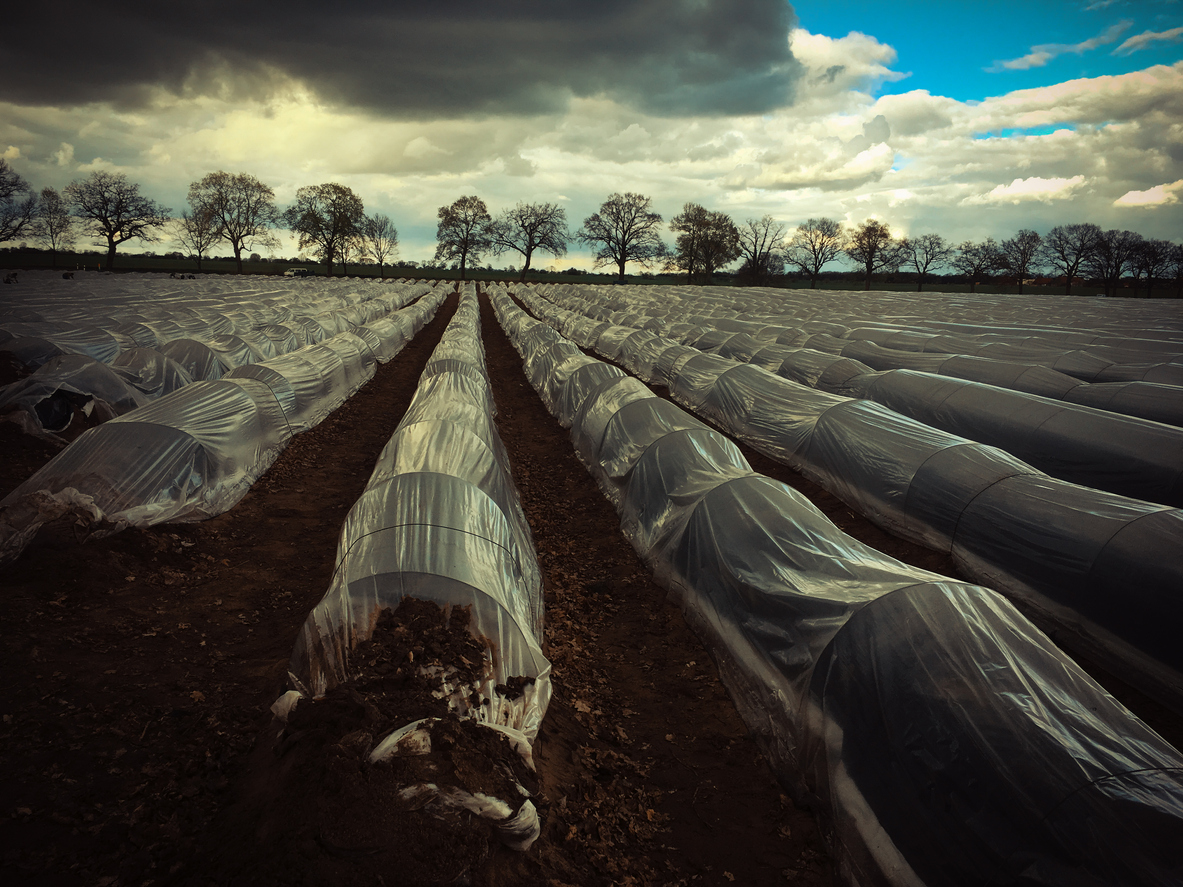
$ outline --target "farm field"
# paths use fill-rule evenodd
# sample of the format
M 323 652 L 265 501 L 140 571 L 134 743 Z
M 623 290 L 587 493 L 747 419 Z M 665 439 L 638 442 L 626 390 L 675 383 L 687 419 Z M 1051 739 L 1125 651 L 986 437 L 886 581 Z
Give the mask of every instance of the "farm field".
M 214 883 L 240 866 L 265 884 L 267 866 L 287 864 L 235 831 L 252 767 L 252 749 L 270 723 L 269 707 L 285 686 L 287 664 L 299 626 L 329 585 L 339 527 L 414 392 L 418 376 L 456 305 L 452 296 L 431 325 L 328 420 L 297 438 L 236 508 L 208 521 L 131 530 L 79 546 L 69 526 L 46 527 L 19 560 L 0 570 L 0 624 L 6 625 L 3 657 L 12 678 L 3 697 L 3 869 L 6 883 L 68 884 Z M 489 315 L 482 324 L 503 434 L 547 579 L 547 652 L 554 664 L 556 692 L 545 721 L 537 752 L 545 799 L 542 839 L 525 857 L 499 850 L 484 877 L 491 883 L 661 883 L 731 883 L 724 871 L 748 883 L 782 883 L 782 870 L 795 869 L 806 884 L 830 884 L 829 864 L 812 819 L 788 803 L 727 698 L 705 652 L 620 535 L 616 516 L 522 376 L 520 360 Z M 3 489 L 9 491 L 56 451 L 4 424 Z
M 270 705 L 285 687 L 288 658 L 303 618 L 330 585 L 338 529 L 415 390 L 417 379 L 457 304 L 453 294 L 426 328 L 325 422 L 297 436 L 234 508 L 202 523 L 161 525 L 77 544 L 68 525 L 49 524 L 0 578 L 5 664 L 12 676 L 4 701 L 3 864 L 15 883 L 302 883 L 290 852 L 324 857 L 325 847 L 298 830 L 299 814 L 274 808 L 260 779 Z M 764 761 L 722 687 L 709 655 L 621 535 L 617 516 L 522 373 L 522 361 L 482 298 L 482 333 L 500 433 L 531 528 L 546 588 L 546 651 L 555 689 L 536 752 L 541 782 L 542 839 L 524 856 L 500 849 L 474 870 L 474 883 L 831 883 L 834 876 L 811 815 L 794 807 Z M 742 453 L 755 469 L 802 491 L 845 533 L 908 564 L 958 578 L 953 558 L 886 534 L 823 488 L 746 446 Z M 3 495 L 17 486 L 55 451 L 3 424 Z M 1177 748 L 1183 738 L 1178 717 L 1090 665 L 1095 676 Z M 261 831 L 271 842 L 244 839 Z

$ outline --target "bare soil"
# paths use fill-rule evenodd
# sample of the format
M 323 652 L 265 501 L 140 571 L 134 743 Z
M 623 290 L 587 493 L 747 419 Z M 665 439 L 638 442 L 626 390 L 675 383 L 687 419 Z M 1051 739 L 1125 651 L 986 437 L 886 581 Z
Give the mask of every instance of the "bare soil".
M 19 561 L 0 569 L 0 662 L 6 678 L 0 697 L 0 879 L 5 885 L 127 885 L 469 883 L 480 885 L 833 884 L 833 869 L 810 813 L 795 808 L 762 758 L 722 687 L 710 657 L 620 534 L 618 517 L 575 456 L 567 434 L 544 409 L 487 304 L 482 305 L 483 336 L 501 431 L 534 538 L 546 588 L 546 653 L 553 665 L 554 694 L 535 751 L 542 836 L 527 853 L 514 852 L 470 826 L 458 830 L 442 820 L 380 819 L 380 794 L 345 797 L 341 774 L 360 770 L 358 734 L 382 729 L 345 694 L 343 726 L 304 725 L 319 753 L 282 752 L 269 707 L 285 689 L 288 661 L 301 623 L 329 586 L 339 528 L 412 397 L 421 371 L 456 307 L 452 296 L 429 326 L 336 413 L 292 442 L 272 468 L 232 511 L 202 523 L 164 525 L 79 544 L 69 523 L 45 527 Z M 753 466 L 804 491 L 847 532 L 902 560 L 951 574 L 939 556 L 888 536 L 783 466 L 748 451 Z M 6 494 L 59 450 L 0 422 L 0 495 Z M 392 870 L 375 855 L 381 837 L 394 831 L 419 848 L 423 869 Z M 1178 744 L 1178 721 L 1121 698 Z M 320 766 L 323 791 L 301 791 L 298 774 Z

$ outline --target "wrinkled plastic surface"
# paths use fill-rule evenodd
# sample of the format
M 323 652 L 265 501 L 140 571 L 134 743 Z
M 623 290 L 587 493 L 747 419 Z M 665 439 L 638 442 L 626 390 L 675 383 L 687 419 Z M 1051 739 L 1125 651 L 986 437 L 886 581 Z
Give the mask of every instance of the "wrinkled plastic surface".
M 149 399 L 143 392 L 129 384 L 115 369 L 84 355 L 64 354 L 51 359 L 26 378 L 0 389 L 0 415 L 18 409 L 27 413 L 36 425 L 49 432 L 64 430 L 70 424 L 75 406 L 89 402 L 91 407 L 97 406 L 105 419 L 128 412 L 147 403 Z
M 291 670 L 312 693 L 319 694 L 348 676 L 350 651 L 371 634 L 380 609 L 396 607 L 405 595 L 445 605 L 471 607 L 473 628 L 493 643 L 494 680 L 480 692 L 490 703 L 465 709 L 461 715 L 517 730 L 534 740 L 550 697 L 549 666 L 540 649 L 543 626 L 542 582 L 531 537 L 493 419 L 495 408 L 486 375 L 475 291 L 470 285 L 463 291 L 460 306 L 423 373 L 411 405 L 380 456 L 364 492 L 349 513 L 341 531 L 333 584 L 309 615 L 293 653 Z M 512 677 L 532 677 L 522 696 L 512 700 L 492 689 Z
M 843 534 L 803 497 L 784 485 L 754 473 L 733 444 L 688 415 L 679 421 L 662 398 L 624 397 L 612 417 L 603 391 L 587 394 L 601 406 L 580 408 L 598 427 L 616 427 L 615 437 L 571 428 L 581 458 L 604 487 L 616 489 L 623 530 L 658 577 L 680 597 L 689 619 L 709 644 L 735 702 L 780 776 L 817 810 L 845 883 L 860 885 L 1175 884 L 1183 877 L 1183 757 L 1111 698 L 1007 602 L 993 592 L 902 564 Z M 494 303 L 507 330 L 526 327 L 512 301 L 499 297 Z
M 317 424 L 374 375 L 376 357 L 365 339 L 347 331 L 266 360 L 242 364 L 226 375 L 220 354 L 255 355 L 274 348 L 251 348 L 243 337 L 230 337 L 236 321 L 251 325 L 288 315 L 290 308 L 254 305 L 252 313 L 237 316 L 223 299 L 215 299 L 217 312 L 199 318 L 192 299 L 170 319 L 154 322 L 156 338 L 176 336 L 158 350 L 135 344 L 135 337 L 123 335 L 131 345 L 109 368 L 81 354 L 60 354 L 27 379 L 5 387 L 19 408 L 27 401 L 31 410 L 67 395 L 113 403 L 110 412 L 122 415 L 84 433 L 0 503 L 0 560 L 17 556 L 43 522 L 70 512 L 99 534 L 163 521 L 203 519 L 231 508 L 274 460 L 291 435 Z M 444 291 L 417 286 L 375 287 L 371 294 L 380 318 L 414 298 L 405 318 L 376 330 L 372 340 L 388 357 L 430 318 L 442 300 Z M 315 316 L 339 318 L 333 325 L 361 329 L 339 317 L 348 304 L 343 298 L 326 296 L 335 310 Z M 184 358 L 197 373 L 216 377 L 163 391 L 193 376 L 168 354 Z M 195 327 L 205 330 L 221 352 L 184 335 Z M 140 318 L 125 300 L 110 299 L 126 318 Z M 41 310 L 71 313 L 55 302 Z M 114 326 L 113 318 L 93 318 Z M 94 317 L 99 306 L 86 305 Z M 76 382 L 85 369 L 85 384 Z M 65 370 L 77 371 L 63 380 Z
M 138 526 L 180 519 L 202 519 L 229 509 L 273 462 L 289 438 L 287 423 L 277 401 L 267 387 L 250 379 L 197 383 L 87 431 L 1 502 L 0 507 L 15 507 L 25 497 L 36 493 L 54 495 L 71 488 L 92 498 L 105 524 Z
M 1167 704 L 1183 711 L 1183 646 L 1162 644 L 1163 627 L 1183 621 L 1183 560 L 1175 555 L 1183 538 L 1167 539 L 1143 518 L 1180 498 L 1183 438 L 1180 429 L 918 371 L 852 372 L 848 359 L 799 349 L 792 356 L 807 358 L 803 381 L 830 379 L 846 392 L 884 387 L 884 400 L 902 410 L 805 388 L 785 378 L 786 357 L 774 376 L 767 361 L 756 366 L 671 345 L 677 359 L 654 379 L 667 382 L 672 396 L 753 447 L 789 464 L 892 533 L 952 555 L 969 577 L 1031 603 L 1058 626 L 1060 637 Z M 1129 559 L 1108 573 L 1108 584 L 1082 594 L 1090 564 L 1106 552 Z M 1003 445 L 1072 477 L 1143 495 L 1154 503 L 1049 477 Z M 518 294 L 541 316 L 561 322 L 569 310 L 525 287 Z M 894 330 L 852 330 L 915 347 L 931 339 Z M 545 293 L 589 310 L 589 304 L 566 289 Z M 721 341 L 698 326 L 682 334 L 703 341 Z M 1148 556 L 1163 566 L 1147 576 L 1139 559 Z M 985 444 L 934 426 L 946 426 L 999 444 Z M 1109 549 L 1118 533 L 1131 545 Z M 749 322 L 721 316 L 725 328 Z M 619 352 L 616 360 L 630 366 L 630 355 Z M 623 300 L 628 293 L 614 287 L 613 298 Z M 720 327 L 727 336 L 743 335 Z M 1097 515 L 1118 515 L 1099 522 Z

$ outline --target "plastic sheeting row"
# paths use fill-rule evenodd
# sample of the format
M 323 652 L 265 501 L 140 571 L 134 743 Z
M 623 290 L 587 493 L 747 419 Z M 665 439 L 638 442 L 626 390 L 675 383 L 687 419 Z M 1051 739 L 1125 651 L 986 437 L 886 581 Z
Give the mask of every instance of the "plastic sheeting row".
M 832 378 L 880 370 L 911 369 L 982 383 L 1183 427 L 1183 319 L 1177 305 L 1158 302 L 1149 307 L 1127 300 L 1105 303 L 1101 312 L 1082 300 L 1037 299 L 1022 307 L 1038 312 L 1045 327 L 1001 326 L 987 322 L 972 323 L 973 317 L 990 317 L 992 308 L 1006 308 L 1011 296 L 967 298 L 947 294 L 841 293 L 725 288 L 668 288 L 620 287 L 607 298 L 601 289 L 568 285 L 541 288 L 551 299 L 598 320 L 657 332 L 709 352 L 750 362 L 761 351 L 760 364 L 783 361 L 803 374 L 814 373 L 813 384 L 826 368 Z M 1079 324 L 1086 320 L 1111 326 L 1114 335 L 1056 326 L 1052 323 Z
M 990 379 L 955 380 L 935 372 L 901 371 L 877 373 L 860 362 L 826 352 L 771 343 L 768 325 L 752 324 L 759 332 L 735 332 L 728 327 L 747 322 L 721 318 L 722 330 L 698 324 L 677 334 L 673 340 L 712 354 L 761 367 L 789 379 L 833 393 L 873 400 L 936 428 L 1000 448 L 1055 477 L 1132 497 L 1172 505 L 1183 505 L 1183 430 L 1089 406 L 1070 404 L 1028 392 L 1017 391 L 994 371 L 989 374 L 1004 385 L 989 384 Z M 670 344 L 666 337 L 628 325 L 615 312 L 612 327 L 601 330 L 587 346 L 609 351 L 650 352 Z M 589 290 L 550 288 L 548 295 L 578 312 L 595 311 L 595 305 L 582 298 Z M 1175 396 L 1152 400 L 1177 412 L 1183 425 L 1183 390 L 1160 385 Z M 1051 372 L 1037 367 L 1021 367 L 1020 379 Z M 621 336 L 631 337 L 627 347 Z
M 397 340 L 378 326 L 394 312 L 432 290 L 432 284 L 350 285 L 321 283 L 319 293 L 306 285 L 294 292 L 238 289 L 226 293 L 224 281 L 209 277 L 171 293 L 164 291 L 164 281 L 154 281 L 156 292 L 140 287 L 123 288 L 110 278 L 95 280 L 85 291 L 86 302 L 79 303 L 79 292 L 72 282 L 53 281 L 40 287 L 22 288 L 23 304 L 0 307 L 0 349 L 22 367 L 37 367 L 30 376 L 0 389 L 0 414 L 6 413 L 31 433 L 64 431 L 76 405 L 83 404 L 105 421 L 196 381 L 215 381 L 235 371 L 323 341 L 342 332 L 368 330 L 371 347 L 380 361 Z
M 342 527 L 332 585 L 305 621 L 291 661 L 295 699 L 320 696 L 350 675 L 350 652 L 371 636 L 381 609 L 394 609 L 405 596 L 434 602 L 443 607 L 470 607 L 472 629 L 492 642 L 488 676 L 483 685 L 454 688 L 447 700 L 454 713 L 500 730 L 526 746 L 535 740 L 551 694 L 550 667 L 542 652 L 543 590 L 529 527 L 522 512 L 506 455 L 494 423 L 495 407 L 484 364 L 475 288 L 466 285 L 456 314 L 424 370 L 410 407 L 379 457 L 373 473 Z M 504 686 L 526 677 L 520 696 L 506 695 Z M 521 829 L 520 821 L 512 826 L 519 845 Z
M 937 430 L 882 406 L 809 389 L 762 369 L 673 343 L 651 333 L 613 327 L 600 333 L 593 347 L 646 379 L 668 386 L 674 398 L 762 452 L 788 464 L 894 534 L 950 554 L 967 576 L 1024 600 L 1045 612 L 1063 633 L 1061 639 L 1099 659 L 1132 683 L 1183 711 L 1183 652 L 1173 629 L 1183 618 L 1183 562 L 1175 555 L 1183 543 L 1183 512 L 1052 478 L 1002 450 Z M 1151 484 L 1157 477 L 1143 463 L 1106 461 L 1103 469 Z M 522 298 L 544 315 L 562 310 L 521 290 Z M 1177 438 L 1168 452 L 1177 464 L 1183 446 Z M 1165 482 L 1178 484 L 1178 469 L 1165 472 Z M 1175 431 L 1148 422 L 1168 435 Z
M 105 535 L 130 525 L 141 526 L 173 520 L 199 520 L 229 510 L 270 466 L 294 434 L 315 426 L 373 377 L 378 353 L 388 359 L 431 319 L 445 296 L 442 290 L 435 290 L 391 318 L 380 319 L 358 333 L 343 333 L 280 357 L 238 369 L 221 380 L 195 383 L 87 431 L 0 502 L 0 561 L 15 558 L 45 522 L 72 513 L 92 534 Z
M 535 683 L 516 704 L 505 699 L 481 717 L 519 729 L 533 740 L 550 695 L 549 668 L 539 649 L 543 626 L 542 584 L 530 532 L 519 502 L 506 455 L 494 423 L 495 407 L 485 370 L 475 292 L 469 284 L 456 315 L 423 372 L 412 403 L 381 454 L 366 488 L 343 524 L 332 588 L 308 617 L 292 660 L 292 672 L 316 696 L 347 675 L 348 652 L 369 634 L 375 612 L 409 595 L 446 604 L 473 605 L 473 625 L 496 643 L 498 683 L 516 675 L 534 678 Z
M 494 299 L 501 323 L 524 358 L 526 375 L 561 422 L 569 424 L 577 452 L 621 513 L 622 529 L 661 581 L 675 593 L 714 654 L 737 705 L 784 782 L 815 806 L 846 883 L 859 885 L 1114 884 L 1177 884 L 1183 876 L 1183 757 L 1111 698 L 1006 601 L 991 591 L 901 564 L 843 534 L 796 491 L 753 472 L 731 442 L 617 369 L 585 356 L 576 345 L 521 311 L 503 292 Z

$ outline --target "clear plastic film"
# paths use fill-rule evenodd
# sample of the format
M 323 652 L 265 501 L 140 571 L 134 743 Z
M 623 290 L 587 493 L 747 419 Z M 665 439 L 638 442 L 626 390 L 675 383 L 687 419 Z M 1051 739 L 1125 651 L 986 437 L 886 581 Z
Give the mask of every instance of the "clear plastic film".
M 690 620 L 709 645 L 739 709 L 785 782 L 814 804 L 845 882 L 858 885 L 1115 884 L 1171 884 L 1183 877 L 1183 758 L 1118 704 L 997 593 L 906 566 L 844 535 L 797 492 L 752 472 L 734 446 L 714 431 L 666 416 L 663 399 L 627 399 L 609 423 L 636 443 L 610 447 L 611 467 L 583 454 L 593 474 L 618 490 L 622 527 L 643 558 L 681 600 Z M 498 315 L 521 328 L 516 305 L 498 299 Z M 618 463 L 623 453 L 635 454 L 630 468 Z
M 542 584 L 531 537 L 493 419 L 495 407 L 485 374 L 475 293 L 466 287 L 456 315 L 424 371 L 410 407 L 381 454 L 367 487 L 343 524 L 332 586 L 308 617 L 292 656 L 292 673 L 315 695 L 348 678 L 351 651 L 371 634 L 380 609 L 396 607 L 405 596 L 433 601 L 443 607 L 471 607 L 471 628 L 491 642 L 490 683 L 479 690 L 486 703 L 457 713 L 481 722 L 511 728 L 534 740 L 550 696 L 549 665 L 542 653 L 543 607 Z M 512 678 L 529 679 L 518 698 L 495 691 Z

